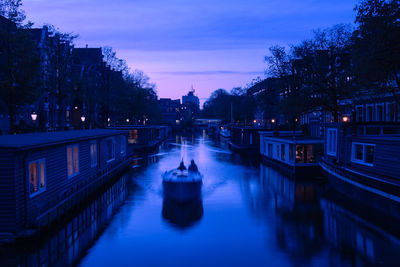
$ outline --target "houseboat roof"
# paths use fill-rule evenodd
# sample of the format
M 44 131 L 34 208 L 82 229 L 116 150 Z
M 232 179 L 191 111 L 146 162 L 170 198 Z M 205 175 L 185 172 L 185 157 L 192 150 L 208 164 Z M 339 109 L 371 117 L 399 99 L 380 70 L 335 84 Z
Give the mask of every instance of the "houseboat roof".
M 321 138 L 319 138 L 300 136 L 296 136 L 294 139 L 293 136 L 276 136 L 278 137 L 272 136 L 265 136 L 264 139 L 265 139 L 278 142 L 287 143 L 306 144 L 321 144 L 325 141 Z
M 102 137 L 111 136 L 119 134 L 125 133 L 125 131 L 118 130 L 100 129 L 95 129 L 93 130 L 83 130 L 63 131 L 53 132 L 33 133 L 12 135 L 8 135 L 0 136 L 0 148 L 27 149 L 57 144 L 66 143 L 91 139 L 98 137 Z

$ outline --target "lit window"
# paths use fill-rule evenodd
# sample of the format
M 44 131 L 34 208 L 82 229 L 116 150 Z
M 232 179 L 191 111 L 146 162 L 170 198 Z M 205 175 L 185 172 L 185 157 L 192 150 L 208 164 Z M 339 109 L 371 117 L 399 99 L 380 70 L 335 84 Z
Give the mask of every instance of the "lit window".
M 46 186 L 45 171 L 45 161 L 46 160 L 43 159 L 35 161 L 29 163 L 29 191 L 31 196 L 37 193 L 39 193 L 45 190 Z
M 336 156 L 337 146 L 337 129 L 328 129 L 327 132 L 327 154 L 329 155 Z
M 71 177 L 77 175 L 79 172 L 79 149 L 78 145 L 72 145 L 67 147 L 67 161 L 68 177 Z
M 91 167 L 93 167 L 97 166 L 97 141 L 96 143 L 95 141 L 90 143 L 90 157 Z
M 131 144 L 136 144 L 138 140 L 138 132 L 135 128 L 135 130 L 130 130 L 129 133 L 128 143 Z
M 373 166 L 375 145 L 374 144 L 354 143 L 352 145 L 352 162 L 370 166 Z
M 107 154 L 107 162 L 109 162 L 115 159 L 115 142 L 113 138 L 110 138 L 106 140 Z

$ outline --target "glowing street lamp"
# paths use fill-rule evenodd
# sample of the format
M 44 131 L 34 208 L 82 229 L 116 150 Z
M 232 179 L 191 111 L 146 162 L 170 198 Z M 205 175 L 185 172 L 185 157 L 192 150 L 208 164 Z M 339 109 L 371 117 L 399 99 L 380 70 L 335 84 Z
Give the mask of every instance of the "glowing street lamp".
M 347 116 L 345 116 L 342 118 L 343 122 L 348 122 L 349 121 L 349 117 Z
M 275 123 L 275 119 L 271 119 L 271 123 L 275 124 L 273 123 Z
M 38 116 L 34 111 L 31 115 L 32 120 L 34 123 L 37 119 L 37 115 Z
M 81 116 L 81 120 L 83 124 L 84 123 L 86 119 L 85 116 Z
M 128 118 L 127 117 L 126 122 L 129 123 L 130 119 Z
M 110 122 L 111 120 L 112 119 L 108 118 L 107 121 Z

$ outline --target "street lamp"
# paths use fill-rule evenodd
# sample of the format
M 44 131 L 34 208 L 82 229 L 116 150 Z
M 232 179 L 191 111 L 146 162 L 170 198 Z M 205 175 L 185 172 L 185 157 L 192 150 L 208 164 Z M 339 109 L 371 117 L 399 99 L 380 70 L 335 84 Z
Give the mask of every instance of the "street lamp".
M 275 123 L 275 119 L 271 119 L 271 123 L 275 124 L 273 123 Z
M 37 115 L 34 111 L 31 115 L 32 121 L 35 123 L 37 119 Z
M 343 122 L 348 122 L 349 121 L 349 117 L 347 116 L 345 116 L 342 118 Z
M 82 129 L 86 129 L 84 127 L 84 123 L 86 119 L 85 116 L 81 116 L 82 128 Z
M 126 122 L 129 123 L 130 119 L 128 118 L 127 117 Z

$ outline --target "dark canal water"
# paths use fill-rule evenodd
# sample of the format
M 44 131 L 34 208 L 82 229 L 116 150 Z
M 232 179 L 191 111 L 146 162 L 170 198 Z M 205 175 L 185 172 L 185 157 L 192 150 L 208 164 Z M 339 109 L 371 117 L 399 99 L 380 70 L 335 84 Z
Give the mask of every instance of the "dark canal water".
M 378 221 L 371 220 L 345 199 L 330 190 L 329 185 L 318 179 L 300 180 L 290 179 L 250 158 L 231 153 L 225 144 L 209 139 L 205 135 L 196 137 L 176 137 L 161 147 L 157 155 L 139 156 L 136 162 L 139 167 L 128 172 L 111 188 L 106 190 L 57 233 L 43 242 L 40 247 L 11 249 L 2 258 L 4 263 L 26 266 L 66 266 L 70 265 L 89 266 L 371 266 L 399 266 L 400 239 L 395 232 L 399 229 L 385 227 Z M 177 167 L 182 158 L 187 162 L 194 158 L 204 176 L 203 195 L 202 200 L 185 205 L 177 205 L 163 200 L 161 174 L 167 170 Z

